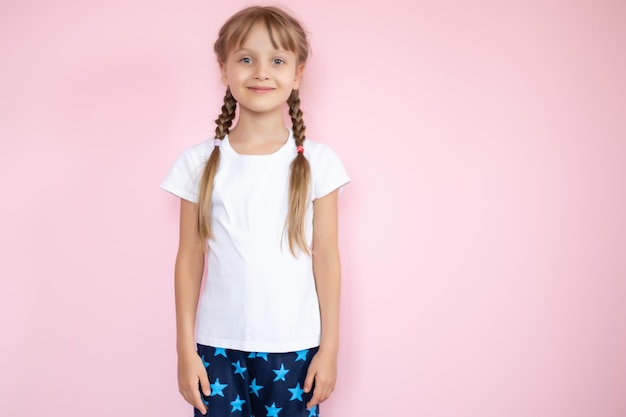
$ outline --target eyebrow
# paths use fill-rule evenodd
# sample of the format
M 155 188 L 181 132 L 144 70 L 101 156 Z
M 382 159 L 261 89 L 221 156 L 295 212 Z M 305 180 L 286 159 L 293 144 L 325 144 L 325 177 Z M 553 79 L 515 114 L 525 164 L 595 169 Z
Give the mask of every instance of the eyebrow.
M 251 50 L 246 48 L 240 48 L 232 51 L 233 54 L 244 53 L 255 52 Z M 295 52 L 283 49 L 274 49 L 273 52 L 280 54 L 294 54 L 295 56 Z

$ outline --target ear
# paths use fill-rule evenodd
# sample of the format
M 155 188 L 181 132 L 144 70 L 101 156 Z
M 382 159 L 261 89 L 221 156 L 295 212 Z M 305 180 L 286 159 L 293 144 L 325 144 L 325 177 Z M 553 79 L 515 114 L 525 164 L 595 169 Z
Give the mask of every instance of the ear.
M 227 78 L 226 69 L 226 65 L 223 63 L 219 63 L 219 64 L 221 75 L 222 82 L 225 87 L 228 87 L 229 85 L 228 76 Z
M 299 89 L 299 85 L 304 69 L 304 64 L 301 64 L 296 67 L 293 88 L 295 90 Z

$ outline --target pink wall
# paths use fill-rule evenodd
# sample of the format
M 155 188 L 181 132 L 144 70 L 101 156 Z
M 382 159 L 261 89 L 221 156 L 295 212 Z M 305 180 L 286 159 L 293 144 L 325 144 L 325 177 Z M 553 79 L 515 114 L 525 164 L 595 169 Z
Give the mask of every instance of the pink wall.
M 373 416 L 486 417 L 616 417 L 626 415 L 626 168 L 626 50 L 626 4 L 617 0 L 557 1 L 292 1 L 288 4 L 310 29 L 313 53 L 302 90 L 309 137 L 332 145 L 343 159 L 354 181 L 341 197 L 341 239 L 344 279 L 340 380 L 335 394 L 324 406 L 325 417 Z M 190 416 L 176 389 L 172 271 L 176 245 L 178 202 L 157 187 L 180 150 L 209 136 L 223 94 L 210 44 L 224 18 L 249 2 L 171 1 L 23 0 L 0 4 L 0 180 L 4 198 L 0 210 L 0 416 Z

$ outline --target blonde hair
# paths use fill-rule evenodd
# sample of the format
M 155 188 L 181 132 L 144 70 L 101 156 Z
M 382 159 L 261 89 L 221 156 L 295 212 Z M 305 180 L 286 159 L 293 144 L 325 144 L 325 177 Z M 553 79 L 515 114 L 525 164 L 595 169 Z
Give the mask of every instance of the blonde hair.
M 224 64 L 229 53 L 243 43 L 251 29 L 259 23 L 264 24 L 274 47 L 289 50 L 297 55 L 298 65 L 304 64 L 308 58 L 309 47 L 305 32 L 297 20 L 279 8 L 254 6 L 242 10 L 231 17 L 222 27 L 213 48 L 219 63 Z M 305 233 L 305 216 L 308 204 L 310 181 L 310 165 L 303 153 L 298 152 L 290 167 L 289 195 L 288 212 L 285 223 L 290 251 L 296 257 L 296 248 L 301 249 L 305 254 L 310 254 Z M 202 242 L 213 237 L 211 226 L 211 210 L 214 181 L 220 160 L 220 147 L 215 145 L 205 166 L 200 184 L 197 223 L 197 230 Z M 305 128 L 298 90 L 293 90 L 287 101 L 296 146 L 303 146 L 305 139 Z M 237 102 L 227 87 L 221 112 L 216 121 L 215 138 L 222 140 L 228 133 L 236 113 Z

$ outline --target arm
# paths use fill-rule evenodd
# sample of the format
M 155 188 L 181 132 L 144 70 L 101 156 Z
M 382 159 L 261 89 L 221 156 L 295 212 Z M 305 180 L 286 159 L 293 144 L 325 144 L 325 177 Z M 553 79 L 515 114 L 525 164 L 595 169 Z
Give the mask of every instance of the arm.
M 337 368 L 337 357 L 339 341 L 339 310 L 340 288 L 340 263 L 337 239 L 338 219 L 337 211 L 338 189 L 314 201 L 313 238 L 313 269 L 320 308 L 321 322 L 321 340 L 320 347 L 308 370 L 304 388 L 307 393 L 311 390 L 314 379 L 315 385 L 312 399 L 307 404 L 308 409 L 328 399 L 335 387 Z
M 178 363 L 178 376 L 179 390 L 185 399 L 204 414 L 206 410 L 200 396 L 198 385 L 199 381 L 206 396 L 210 393 L 210 389 L 207 374 L 201 360 L 196 353 L 195 338 L 195 318 L 204 267 L 204 258 L 203 245 L 196 231 L 196 225 L 197 205 L 181 198 L 179 244 L 175 268 L 175 295 Z

